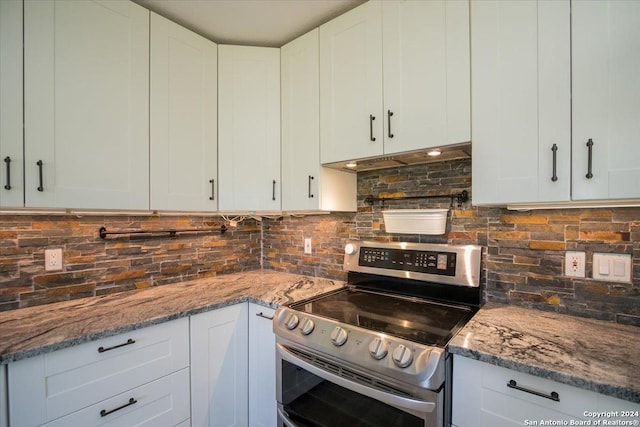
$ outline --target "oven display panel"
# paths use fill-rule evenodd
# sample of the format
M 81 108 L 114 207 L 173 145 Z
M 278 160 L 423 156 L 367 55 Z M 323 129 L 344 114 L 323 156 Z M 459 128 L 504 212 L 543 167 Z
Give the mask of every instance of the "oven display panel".
M 419 251 L 414 250 L 388 249 L 361 247 L 359 257 L 359 266 L 389 269 L 450 276 L 455 276 L 456 264 L 456 253 Z

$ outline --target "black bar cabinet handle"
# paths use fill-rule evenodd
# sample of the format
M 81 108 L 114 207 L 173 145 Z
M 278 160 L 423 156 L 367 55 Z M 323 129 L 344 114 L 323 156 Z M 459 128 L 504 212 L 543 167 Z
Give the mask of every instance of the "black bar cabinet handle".
M 256 316 L 259 317 L 269 320 L 273 320 L 273 316 L 269 316 L 264 314 L 263 312 L 256 313 Z
M 209 198 L 209 200 L 215 200 L 215 181 L 214 179 L 210 179 L 209 182 L 210 183 L 212 184 L 211 189 L 211 195 Z
M 106 348 L 101 346 L 101 347 L 98 348 L 98 352 L 101 353 L 119 348 L 125 346 L 130 345 L 135 343 L 135 340 L 129 338 L 126 342 L 121 344 Z
M 391 118 L 394 114 L 392 111 L 388 110 L 388 137 L 393 139 L 394 135 L 391 131 Z
M 276 189 L 276 180 L 273 180 L 272 183 L 272 200 L 275 201 L 276 199 L 275 195 Z
M 314 177 L 310 175 L 308 177 L 308 198 L 312 198 L 315 196 L 312 194 L 311 183 L 312 185 L 312 180 L 314 180 Z
M 11 182 L 10 175 L 10 167 L 11 159 L 9 156 L 5 157 L 4 161 L 6 164 L 6 183 L 4 187 L 7 190 L 11 190 L 11 185 L 10 180 Z
M 507 384 L 507 387 L 528 393 L 541 397 L 549 399 L 558 402 L 560 401 L 559 395 L 557 392 L 553 391 L 549 394 L 542 393 L 535 390 L 532 390 L 524 387 L 518 386 L 515 380 L 511 379 Z
M 588 148 L 588 171 L 586 175 L 587 180 L 588 179 L 592 179 L 593 178 L 592 167 L 592 148 L 594 144 L 591 138 L 590 138 L 586 144 Z
M 42 192 L 43 192 L 44 188 L 43 187 L 43 162 L 42 160 L 38 160 L 36 164 L 38 165 L 39 171 L 39 187 L 37 187 L 37 191 Z
M 106 410 L 104 409 L 100 411 L 100 417 L 104 417 L 110 414 L 118 411 L 132 405 L 137 403 L 137 400 L 133 398 L 130 398 L 128 402 L 129 403 L 127 403 L 116 408 L 110 410 Z
M 553 155 L 553 168 L 551 180 L 555 183 L 558 179 L 557 174 L 557 154 L 558 148 L 556 144 L 553 144 L 552 148 L 551 148 Z
M 375 142 L 376 140 L 376 139 L 373 135 L 373 122 L 375 119 L 375 115 L 374 117 L 371 113 L 370 116 L 370 141 Z

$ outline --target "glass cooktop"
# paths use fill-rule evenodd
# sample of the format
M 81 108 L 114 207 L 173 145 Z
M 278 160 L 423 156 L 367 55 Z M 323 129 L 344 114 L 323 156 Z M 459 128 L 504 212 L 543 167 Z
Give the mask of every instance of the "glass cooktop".
M 469 307 L 452 305 L 414 298 L 404 297 L 357 289 L 348 288 L 343 290 L 291 305 L 291 308 L 304 312 L 332 319 L 344 323 L 399 337 L 426 345 L 444 347 L 448 342 L 473 315 L 476 311 Z

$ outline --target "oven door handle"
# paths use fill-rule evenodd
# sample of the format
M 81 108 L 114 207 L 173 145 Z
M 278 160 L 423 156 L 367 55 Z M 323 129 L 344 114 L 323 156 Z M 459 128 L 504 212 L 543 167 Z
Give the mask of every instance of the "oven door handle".
M 412 411 L 417 411 L 421 413 L 432 413 L 436 408 L 435 402 L 427 402 L 408 398 L 381 391 L 352 381 L 326 371 L 311 364 L 297 357 L 291 353 L 281 344 L 277 344 L 277 351 L 283 359 L 300 367 L 315 375 L 352 391 L 372 398 L 389 405 L 400 409 Z
M 286 427 L 299 427 L 291 421 L 286 414 L 283 409 L 279 408 L 278 407 L 277 411 L 281 420 L 285 426 Z

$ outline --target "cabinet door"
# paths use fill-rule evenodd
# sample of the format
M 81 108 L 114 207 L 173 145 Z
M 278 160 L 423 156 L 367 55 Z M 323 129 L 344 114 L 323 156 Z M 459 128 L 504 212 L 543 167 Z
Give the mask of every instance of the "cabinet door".
M 7 381 L 7 365 L 1 365 L 0 368 L 0 427 L 7 427 L 9 418 L 8 413 L 8 404 Z
M 219 83 L 218 87 L 219 137 L 219 210 L 281 210 L 280 179 L 280 49 L 255 47 L 219 45 Z
M 442 0 L 424 1 L 403 0 L 382 2 L 383 36 L 384 114 L 384 150 L 385 154 L 470 141 L 470 93 L 469 6 L 468 1 L 446 1 Z
M 11 207 L 21 207 L 24 203 L 23 170 L 23 96 L 22 1 L 18 0 L 2 0 L 0 4 L 0 161 L 1 168 L 0 177 L 0 206 Z
M 195 315 L 190 317 L 191 361 L 191 393 L 192 407 L 191 419 L 194 426 L 203 426 L 240 427 L 248 425 L 248 373 L 247 304 L 243 303 Z
M 276 427 L 276 409 L 277 405 L 276 398 L 276 358 L 275 337 L 271 320 L 274 314 L 275 310 L 254 304 L 249 304 L 249 425 L 253 427 Z
M 150 125 L 150 173 L 151 209 L 208 211 L 217 210 L 217 196 L 214 191 L 217 180 L 217 45 L 202 37 L 156 14 L 151 12 Z
M 33 207 L 100 208 L 113 209 L 149 209 L 149 11 L 129 1 L 58 0 L 52 1 L 26 0 L 24 5 L 25 65 L 25 172 L 26 206 Z
M 474 204 L 499 204 L 523 202 L 566 201 L 570 198 L 570 32 L 569 0 L 542 0 L 509 2 L 497 1 L 471 1 L 472 122 L 473 160 L 472 171 Z
M 640 198 L 640 102 L 640 1 L 577 1 L 572 3 L 572 81 L 573 165 L 572 197 L 577 200 L 635 198 Z M 591 177 L 587 177 L 589 170 L 589 141 L 593 141 Z
M 319 30 L 315 29 L 281 48 L 281 88 L 282 134 L 281 146 L 282 152 L 282 210 L 311 210 L 356 211 L 356 174 L 324 168 L 320 166 L 319 93 Z
M 381 2 L 370 1 L 344 14 L 320 27 L 320 85 L 321 159 L 322 163 L 328 163 L 383 154 L 383 122 L 385 118 L 382 114 L 382 45 Z

